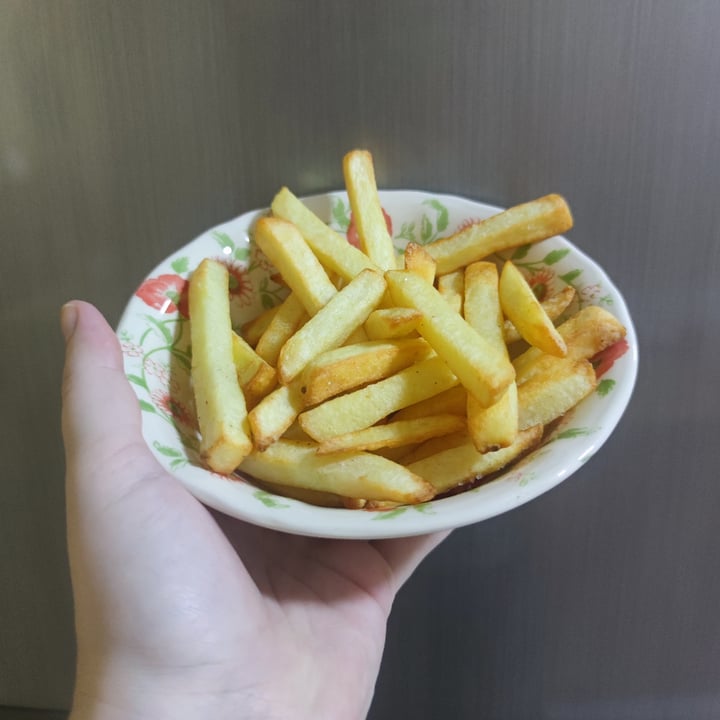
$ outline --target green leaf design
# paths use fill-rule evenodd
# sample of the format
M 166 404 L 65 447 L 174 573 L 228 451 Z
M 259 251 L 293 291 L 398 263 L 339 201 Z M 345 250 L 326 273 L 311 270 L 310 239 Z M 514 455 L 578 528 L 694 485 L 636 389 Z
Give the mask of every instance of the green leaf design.
M 253 493 L 253 497 L 259 500 L 262 504 L 269 508 L 282 509 L 290 506 L 279 501 L 278 501 L 276 497 L 265 491 L 257 490 Z
M 171 352 L 173 358 L 177 360 L 182 366 L 188 370 L 192 369 L 191 368 L 191 358 L 188 354 L 178 350 L 173 349 Z
M 131 382 L 147 390 L 148 390 L 147 384 L 143 378 L 133 374 L 126 374 L 127 379 Z
M 555 436 L 554 440 L 572 439 L 578 437 L 588 436 L 594 432 L 594 430 L 589 428 L 583 427 L 576 428 L 570 428 L 562 432 Z
M 157 412 L 153 405 L 141 399 L 140 398 L 139 403 L 139 404 L 142 410 L 148 412 L 155 413 Z
M 346 232 L 350 224 L 350 219 L 345 204 L 342 199 L 338 198 L 333 202 L 332 211 L 332 215 L 333 219 L 343 232 Z
M 261 296 L 261 303 L 264 309 L 269 309 L 275 306 L 275 302 L 273 296 L 267 293 L 263 293 Z
M 249 247 L 241 246 L 243 247 L 237 247 L 233 252 L 233 258 L 238 261 L 243 262 L 247 261 L 250 255 L 250 251 Z
M 175 259 L 171 264 L 174 271 L 179 274 L 186 273 L 189 268 L 189 258 L 186 256 Z
M 558 262 L 566 256 L 570 251 L 568 248 L 551 251 L 544 257 L 542 262 L 548 265 L 554 264 Z
M 414 242 L 415 238 L 415 222 L 406 222 L 402 224 L 400 232 L 396 235 L 396 239 L 402 239 L 408 242 Z
M 437 232 L 441 232 L 447 228 L 449 223 L 449 214 L 447 208 L 440 202 L 436 199 L 430 199 L 423 202 L 423 204 L 430 206 L 437 212 L 436 226 Z
M 401 506 L 393 510 L 381 511 L 372 519 L 377 520 L 386 520 L 393 519 L 401 515 L 408 510 L 408 506 Z
M 601 380 L 596 389 L 597 394 L 603 397 L 607 396 L 613 389 L 616 383 L 613 379 L 606 378 Z
M 431 238 L 433 234 L 433 228 L 431 223 L 427 216 L 423 215 L 421 223 L 421 243 L 424 244 L 428 242 Z
M 428 515 L 435 514 L 434 510 L 432 508 L 431 503 L 427 502 L 425 503 L 421 503 L 411 506 L 413 509 L 422 514 Z
M 233 252 L 235 249 L 235 244 L 228 234 L 223 232 L 217 231 L 213 231 L 212 235 L 221 247 L 224 248 L 229 247 Z
M 150 316 L 145 316 L 151 324 L 161 333 L 165 340 L 168 346 L 172 344 L 173 340 L 172 335 L 170 331 L 165 325 L 165 324 L 158 321 L 154 318 Z
M 526 257 L 529 251 L 532 246 L 530 243 L 525 245 L 521 246 L 516 249 L 511 256 L 510 260 L 520 260 Z
M 607 296 L 602 296 L 599 300 L 599 302 L 606 305 L 611 306 L 613 305 L 613 298 L 609 295 L 605 295 Z
M 157 440 L 153 442 L 153 447 L 161 454 L 168 457 L 177 458 L 182 457 L 182 453 L 178 450 L 169 446 L 161 445 Z
M 575 269 L 571 271 L 560 276 L 560 278 L 567 284 L 572 284 L 572 282 L 582 274 L 583 270 L 581 269 Z

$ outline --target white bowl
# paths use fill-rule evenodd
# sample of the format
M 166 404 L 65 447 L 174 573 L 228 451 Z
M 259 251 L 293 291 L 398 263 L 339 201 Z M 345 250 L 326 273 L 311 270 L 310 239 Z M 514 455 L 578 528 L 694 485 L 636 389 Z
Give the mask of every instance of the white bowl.
M 249 479 L 224 477 L 205 469 L 198 458 L 192 394 L 189 389 L 189 331 L 184 291 L 191 270 L 205 257 L 220 257 L 230 266 L 233 319 L 238 324 L 281 300 L 285 290 L 271 279 L 272 269 L 250 242 L 251 226 L 266 210 L 250 212 L 207 231 L 154 268 L 129 301 L 118 328 L 126 372 L 142 407 L 144 437 L 162 465 L 204 503 L 231 516 L 266 527 L 292 533 L 322 537 L 364 539 L 409 536 L 468 525 L 504 513 L 544 493 L 574 473 L 602 446 L 618 423 L 630 399 L 637 373 L 637 341 L 630 315 L 621 294 L 599 266 L 563 237 L 554 237 L 536 245 L 507 253 L 527 274 L 531 283 L 551 290 L 569 282 L 576 288 L 580 305 L 603 305 L 627 327 L 627 348 L 604 374 L 597 390 L 564 417 L 545 443 L 495 479 L 465 492 L 419 505 L 381 512 L 316 507 L 258 489 Z M 459 197 L 413 191 L 380 191 L 381 203 L 391 219 L 394 241 L 400 249 L 410 240 L 423 243 L 451 233 L 465 223 L 494 214 L 501 209 Z M 337 230 L 346 231 L 350 207 L 345 192 L 334 192 L 303 199 L 309 207 Z

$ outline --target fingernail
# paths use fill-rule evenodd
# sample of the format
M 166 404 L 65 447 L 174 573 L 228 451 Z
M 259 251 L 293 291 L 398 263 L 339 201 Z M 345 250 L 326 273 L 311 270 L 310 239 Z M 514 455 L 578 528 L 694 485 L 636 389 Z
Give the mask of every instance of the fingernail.
M 66 342 L 71 338 L 76 326 L 78 313 L 76 305 L 72 302 L 69 302 L 62 306 L 60 314 L 60 323 L 62 332 Z

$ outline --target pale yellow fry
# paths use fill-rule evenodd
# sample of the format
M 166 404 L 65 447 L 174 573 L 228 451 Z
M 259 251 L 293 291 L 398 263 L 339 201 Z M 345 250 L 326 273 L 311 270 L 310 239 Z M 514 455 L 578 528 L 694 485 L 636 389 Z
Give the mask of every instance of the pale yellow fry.
M 309 316 L 296 294 L 291 293 L 279 307 L 267 328 L 260 338 L 255 349 L 258 355 L 271 365 L 276 366 L 282 348 L 287 340 L 306 322 Z
M 415 309 L 395 307 L 391 308 L 381 308 L 372 312 L 366 322 L 364 328 L 369 338 L 378 340 L 383 339 L 401 338 L 406 337 L 415 332 L 422 318 L 422 313 Z
M 286 384 L 299 374 L 314 357 L 325 351 L 341 345 L 355 329 L 364 323 L 370 313 L 380 301 L 387 287 L 383 276 L 374 270 L 367 269 L 362 272 L 332 298 L 328 303 L 290 338 L 286 342 L 280 353 L 277 366 L 280 381 Z
M 463 270 L 459 270 L 441 275 L 437 278 L 437 289 L 440 294 L 454 311 L 459 314 L 463 312 L 464 278 L 464 274 Z
M 499 287 L 500 303 L 504 314 L 513 324 L 523 338 L 530 344 L 548 354 L 559 357 L 564 357 L 567 353 L 566 344 L 545 311 L 522 274 L 511 261 L 506 261 L 500 276 Z
M 369 341 L 341 347 L 320 354 L 307 365 L 301 376 L 305 405 L 309 406 L 317 404 L 331 397 L 389 376 L 429 355 L 431 351 L 427 343 L 421 338 L 390 341 Z
M 413 463 L 449 449 L 454 448 L 467 443 L 468 439 L 468 434 L 466 430 L 430 439 L 416 446 L 400 457 L 396 460 L 406 466 L 408 466 Z
M 363 326 L 359 326 L 346 338 L 343 344 L 346 345 L 351 345 L 369 341 L 369 338 Z
M 405 269 L 410 270 L 421 276 L 430 284 L 434 284 L 436 272 L 436 265 L 435 261 L 424 248 L 425 247 L 413 242 L 409 242 L 406 247 L 404 254 L 404 263 Z
M 263 334 L 269 326 L 276 313 L 278 312 L 280 306 L 275 306 L 262 311 L 259 315 L 243 324 L 241 328 L 241 333 L 246 342 L 253 347 L 255 347 Z
M 262 452 L 253 452 L 243 461 L 240 470 L 267 482 L 364 499 L 389 500 L 405 503 L 415 503 L 427 501 L 434 496 L 432 486 L 400 465 L 380 456 L 362 452 L 342 453 L 327 455 L 317 455 L 315 444 L 299 443 L 281 439 Z
M 503 250 L 540 241 L 569 230 L 573 223 L 572 216 L 565 200 L 560 195 L 551 194 L 530 202 L 515 206 L 463 229 L 451 236 L 437 240 L 425 246 L 426 250 L 436 259 L 438 274 L 448 273 Z
M 260 450 L 264 450 L 281 437 L 293 424 L 304 406 L 300 382 L 296 381 L 286 385 L 281 385 L 261 400 L 249 413 L 249 422 L 255 447 Z
M 399 306 L 415 308 L 424 314 L 417 330 L 448 365 L 468 391 L 485 407 L 497 401 L 514 378 L 514 370 L 508 359 L 491 346 L 457 313 L 453 311 L 439 293 L 420 278 L 409 271 L 396 270 L 386 272 L 386 279 L 393 299 Z
M 354 149 L 343 158 L 343 169 L 346 187 L 361 247 L 367 256 L 379 267 L 383 270 L 393 269 L 397 267 L 396 255 L 392 240 L 388 232 L 377 190 L 372 157 L 368 151 Z
M 458 385 L 400 410 L 393 415 L 393 420 L 406 420 L 423 417 L 435 414 L 451 414 L 465 417 L 468 393 L 463 386 Z
M 558 319 L 573 301 L 576 295 L 575 289 L 571 286 L 567 285 L 557 292 L 542 300 L 541 304 L 550 319 L 554 321 Z M 504 322 L 503 331 L 504 338 L 506 345 L 516 342 L 522 339 L 520 334 L 510 320 L 506 319 Z
M 317 453 L 324 454 L 335 452 L 354 450 L 365 450 L 370 451 L 382 448 L 404 446 L 414 443 L 422 442 L 430 438 L 445 435 L 463 430 L 465 426 L 464 420 L 460 417 L 453 415 L 436 415 L 418 419 L 392 422 L 374 426 L 332 438 L 321 443 Z
M 508 357 L 503 337 L 503 320 L 498 291 L 498 271 L 494 263 L 480 261 L 470 265 L 465 269 L 464 300 L 464 315 L 469 324 L 499 353 Z M 514 441 L 518 432 L 518 416 L 517 387 L 513 380 L 498 401 L 489 407 L 482 407 L 473 395 L 468 395 L 467 406 L 468 431 L 478 452 L 484 452 L 510 446 Z
M 324 441 L 336 436 L 369 427 L 395 411 L 438 393 L 456 384 L 458 380 L 442 360 L 435 356 L 413 365 L 387 378 L 350 393 L 331 399 L 300 415 L 299 420 L 301 426 L 310 436 L 319 441 Z
M 200 447 L 201 456 L 214 471 L 221 473 L 231 473 L 252 448 L 249 432 L 245 400 L 238 382 L 233 356 L 227 269 L 223 264 L 206 258 L 191 276 L 189 291 L 189 307 L 191 318 L 192 367 L 191 372 L 201 438 Z
M 440 494 L 455 487 L 487 476 L 501 470 L 540 441 L 543 433 L 543 428 L 539 425 L 520 432 L 512 445 L 494 452 L 479 453 L 468 436 L 463 444 L 440 452 L 408 465 L 409 470 L 428 480 Z
M 366 254 L 347 242 L 346 238 L 333 230 L 304 205 L 288 188 L 283 187 L 274 198 L 271 208 L 274 215 L 292 222 L 299 230 L 319 260 L 327 269 L 336 273 L 346 281 L 351 280 L 364 269 L 379 269 Z
M 272 217 L 262 217 L 256 224 L 254 237 L 257 244 L 281 274 L 285 282 L 296 295 L 311 316 L 317 313 L 338 292 L 320 262 L 314 254 L 298 229 L 292 224 L 284 220 Z
M 553 358 L 544 371 L 518 387 L 519 425 L 522 430 L 538 423 L 546 425 L 560 417 L 576 405 L 596 388 L 597 382 L 594 370 L 589 361 Z
M 625 337 L 626 331 L 621 322 L 604 309 L 596 306 L 587 306 L 557 327 L 558 331 L 563 338 L 568 349 L 566 360 L 590 359 L 599 352 Z M 553 356 L 548 356 L 536 348 L 530 348 L 513 361 L 517 374 L 517 381 L 519 385 L 531 378 L 536 374 L 541 373 L 548 364 L 552 364 Z
M 235 333 L 232 333 L 232 339 L 233 359 L 235 364 L 238 381 L 243 391 L 248 406 L 253 406 L 265 395 L 273 389 L 277 382 L 277 375 L 276 370 L 260 357 L 246 341 Z

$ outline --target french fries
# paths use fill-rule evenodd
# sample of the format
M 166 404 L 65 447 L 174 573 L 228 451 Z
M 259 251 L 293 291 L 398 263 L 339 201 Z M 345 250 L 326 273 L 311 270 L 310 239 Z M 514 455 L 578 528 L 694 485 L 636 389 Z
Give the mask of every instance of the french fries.
M 372 159 L 368 151 L 354 150 L 342 160 L 347 192 L 362 250 L 352 246 L 285 187 L 272 200 L 272 215 L 257 220 L 253 239 L 274 265 L 289 292 L 284 302 L 243 324 L 241 335 L 231 332 L 226 268 L 219 261 L 203 260 L 190 282 L 192 378 L 198 412 L 202 457 L 212 469 L 225 475 L 237 470 L 256 479 L 260 487 L 301 501 L 333 508 L 379 510 L 426 501 L 502 470 L 541 442 L 544 430 L 594 390 L 598 382 L 590 359 L 625 335 L 625 329 L 608 311 L 588 306 L 555 327 L 576 296 L 569 286 L 540 303 L 518 268 L 508 260 L 499 272 L 493 253 L 542 240 L 570 229 L 573 219 L 563 198 L 553 194 L 512 208 L 423 246 L 409 242 L 402 256 L 396 252 L 379 198 Z M 530 346 L 526 351 L 516 345 L 524 339 Z

